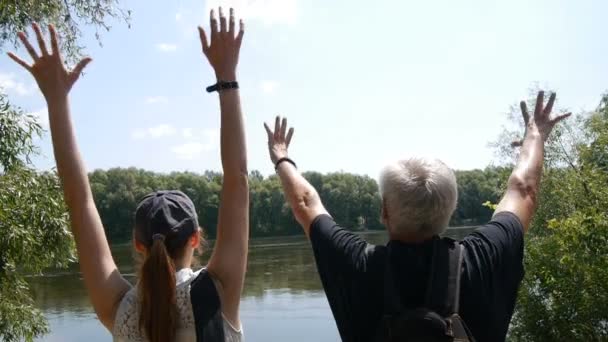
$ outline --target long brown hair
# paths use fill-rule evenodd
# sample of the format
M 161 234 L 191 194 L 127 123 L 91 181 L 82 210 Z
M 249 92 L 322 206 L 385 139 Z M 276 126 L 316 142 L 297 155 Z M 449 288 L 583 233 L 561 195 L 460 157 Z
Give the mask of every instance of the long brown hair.
M 175 266 L 172 258 L 164 243 L 164 239 L 153 239 L 153 243 L 151 248 L 140 269 L 139 282 L 140 309 L 139 322 L 140 331 L 143 331 L 150 342 L 162 342 L 174 340 L 178 319 L 176 297 L 176 289 Z

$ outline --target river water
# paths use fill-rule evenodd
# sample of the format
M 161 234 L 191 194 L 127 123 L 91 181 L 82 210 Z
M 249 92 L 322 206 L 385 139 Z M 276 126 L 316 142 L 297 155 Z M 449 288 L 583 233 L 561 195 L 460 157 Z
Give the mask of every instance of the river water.
M 294 342 L 307 341 L 339 341 L 339 336 L 318 276 L 309 242 L 302 236 L 254 239 L 250 243 L 249 265 L 241 305 L 241 318 L 245 335 L 247 341 L 290 341 Z M 83 341 L 92 342 L 111 341 L 111 336 L 98 321 L 89 302 L 77 265 L 73 265 L 70 269 L 30 278 L 31 288 L 37 303 L 49 321 L 51 332 L 38 340 L 43 341 Z M 112 252 L 122 274 L 130 280 L 134 282 L 135 272 L 131 245 L 120 245 L 112 247 Z M 371 243 L 384 244 L 388 239 L 384 232 L 364 233 L 365 238 Z M 447 231 L 446 235 L 459 239 L 471 231 L 471 228 L 454 228 Z M 206 253 L 202 258 L 203 263 L 210 253 Z

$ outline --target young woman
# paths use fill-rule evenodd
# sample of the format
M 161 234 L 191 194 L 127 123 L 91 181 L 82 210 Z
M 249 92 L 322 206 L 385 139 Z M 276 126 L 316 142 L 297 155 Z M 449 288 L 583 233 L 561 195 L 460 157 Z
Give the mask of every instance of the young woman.
M 8 55 L 33 75 L 47 102 L 54 153 L 70 216 L 72 230 L 76 243 L 82 275 L 93 306 L 100 320 L 117 341 L 241 341 L 242 335 L 239 313 L 239 303 L 246 269 L 248 246 L 248 178 L 245 140 L 236 73 L 236 69 L 244 27 L 241 20 L 239 33 L 235 32 L 235 21 L 232 8 L 228 20 L 219 8 L 219 27 L 213 11 L 210 16 L 211 28 L 209 41 L 203 29 L 199 27 L 202 48 L 217 77 L 221 111 L 221 155 L 224 175 L 219 212 L 217 241 L 207 267 L 195 272 L 190 269 L 194 252 L 201 239 L 201 233 L 192 201 L 180 191 L 160 191 L 146 195 L 135 212 L 134 245 L 143 258 L 138 284 L 133 288 L 120 274 L 111 254 L 99 215 L 94 203 L 86 171 L 78 150 L 71 121 L 68 93 L 91 58 L 85 58 L 70 71 L 66 69 L 61 57 L 55 29 L 49 25 L 51 48 L 49 52 L 38 24 L 32 25 L 40 48 L 40 54 L 33 48 L 23 32 L 18 35 L 34 62 L 30 65 L 12 53 Z

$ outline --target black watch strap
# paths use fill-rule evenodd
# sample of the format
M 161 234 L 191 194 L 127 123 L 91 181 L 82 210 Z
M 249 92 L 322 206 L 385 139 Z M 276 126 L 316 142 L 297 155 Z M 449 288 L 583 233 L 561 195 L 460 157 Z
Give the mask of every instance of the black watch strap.
M 238 89 L 239 87 L 238 82 L 236 81 L 219 81 L 215 84 L 207 87 L 206 91 L 210 93 L 216 91 L 221 92 L 222 90 L 233 89 Z
M 297 169 L 297 166 L 295 162 L 294 161 L 287 157 L 283 157 L 278 160 L 277 161 L 275 164 L 275 171 L 278 170 L 279 165 L 284 162 L 287 162 L 291 164 Z

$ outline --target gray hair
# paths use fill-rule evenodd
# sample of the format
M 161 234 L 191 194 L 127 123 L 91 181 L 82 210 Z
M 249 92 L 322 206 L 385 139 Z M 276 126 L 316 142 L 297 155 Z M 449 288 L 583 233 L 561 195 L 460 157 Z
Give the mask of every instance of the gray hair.
M 385 167 L 380 176 L 380 192 L 390 218 L 390 229 L 396 233 L 419 233 L 423 235 L 433 235 L 442 233 L 447 227 L 450 219 L 456 207 L 458 194 L 456 179 L 454 172 L 445 164 L 437 159 L 412 158 L 405 160 L 400 160 Z

